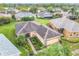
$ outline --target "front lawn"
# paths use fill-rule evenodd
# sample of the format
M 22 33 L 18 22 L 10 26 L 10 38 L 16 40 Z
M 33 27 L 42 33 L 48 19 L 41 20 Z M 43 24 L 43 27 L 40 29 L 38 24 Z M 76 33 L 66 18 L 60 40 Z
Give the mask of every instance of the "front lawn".
M 34 20 L 37 22 L 44 25 L 48 25 L 49 21 L 49 19 L 38 19 L 37 17 L 37 20 Z

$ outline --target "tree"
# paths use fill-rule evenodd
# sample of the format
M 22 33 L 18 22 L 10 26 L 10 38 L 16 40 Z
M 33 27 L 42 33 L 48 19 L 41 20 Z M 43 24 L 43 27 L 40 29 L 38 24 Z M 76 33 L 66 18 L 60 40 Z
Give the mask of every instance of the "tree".
M 37 11 L 37 7 L 36 6 L 32 6 L 32 8 L 31 6 L 29 11 L 33 13 L 36 13 Z
M 75 15 L 75 8 L 73 6 L 70 10 L 71 13 Z
M 25 43 L 26 39 L 25 41 L 25 36 L 21 35 L 18 37 L 17 36 L 16 42 L 18 45 L 23 47 L 24 45 L 25 47 L 26 41 Z
M 71 55 L 70 52 L 71 54 L 70 50 L 65 47 L 64 47 L 60 44 L 54 44 L 48 48 L 43 50 L 36 55 L 41 56 L 43 55 L 44 56 L 70 56 Z
M 12 19 L 16 19 L 14 13 L 12 16 Z
M 53 6 L 52 8 L 51 6 L 46 9 L 51 12 L 52 12 L 53 8 Z
M 10 17 L 0 17 L 0 25 L 6 24 L 10 23 L 11 19 Z

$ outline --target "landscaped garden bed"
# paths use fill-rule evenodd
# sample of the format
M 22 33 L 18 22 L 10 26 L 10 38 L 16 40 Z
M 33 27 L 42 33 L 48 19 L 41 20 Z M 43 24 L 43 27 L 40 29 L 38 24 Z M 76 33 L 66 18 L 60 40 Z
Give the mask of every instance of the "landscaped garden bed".
M 18 46 L 23 48 L 23 50 L 24 48 L 27 53 L 28 51 L 27 55 L 33 54 L 32 51 L 32 49 L 27 40 L 29 38 L 27 36 L 23 35 L 19 35 L 16 40 L 16 45 L 18 45 Z
M 78 43 L 79 42 L 79 38 L 75 37 L 77 38 L 67 38 L 67 40 L 73 42 L 74 43 Z
M 61 37 L 61 41 L 62 43 L 60 44 L 65 45 L 67 45 L 71 51 L 76 50 L 74 49 L 79 49 L 79 42 L 78 42 L 73 38 L 69 39 L 71 40 L 67 40 L 67 38 L 63 37 Z M 78 39 L 78 38 L 77 37 L 77 39 Z M 74 41 L 75 41 L 75 42 L 74 43 Z
M 44 48 L 44 46 L 39 40 L 37 37 L 34 37 L 30 38 L 30 39 L 36 50 L 40 50 Z
M 61 45 L 62 44 L 57 43 L 52 45 L 51 45 L 48 47 L 42 50 L 37 54 L 35 55 L 38 56 L 70 56 L 71 54 L 69 50 Z

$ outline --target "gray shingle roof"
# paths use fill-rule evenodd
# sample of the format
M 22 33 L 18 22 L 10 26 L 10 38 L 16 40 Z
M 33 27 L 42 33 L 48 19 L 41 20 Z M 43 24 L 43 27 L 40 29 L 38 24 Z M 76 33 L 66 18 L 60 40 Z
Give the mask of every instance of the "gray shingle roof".
M 16 31 L 17 34 L 18 32 L 26 23 L 17 23 L 19 24 L 15 24 L 17 25 L 15 26 L 17 30 Z
M 40 25 L 37 31 L 37 32 L 44 40 L 45 35 L 47 31 L 47 27 L 46 29 L 45 27 L 41 25 L 41 27 Z
M 37 13 L 37 16 L 44 17 L 42 18 L 52 17 L 52 13 L 45 11 Z
M 7 39 L 3 34 L 0 34 L 0 56 L 15 56 L 20 55 L 20 51 Z
M 30 12 L 20 12 L 16 14 L 15 15 L 16 19 L 18 18 L 27 17 L 35 15 Z
M 46 39 L 51 38 L 49 37 L 54 37 L 60 35 L 59 33 L 51 30 L 48 30 L 48 33 Z
M 23 30 L 19 33 L 20 34 L 20 33 L 26 33 L 27 34 L 28 32 L 36 31 L 43 39 L 45 39 L 46 32 L 47 32 L 47 36 L 46 37 L 47 40 L 48 38 L 52 38 L 52 37 L 59 36 L 61 34 L 55 31 L 55 30 L 53 30 L 48 27 L 47 26 L 39 25 L 31 21 L 26 22 L 27 25 L 24 28 L 22 26 Z M 16 31 L 19 30 L 16 28 Z M 21 29 L 18 31 L 17 34 Z M 48 30 L 48 32 L 47 31 Z M 17 24 L 18 25 L 18 24 Z M 18 26 L 17 26 L 18 27 Z
M 53 18 L 52 23 L 60 28 L 64 28 L 70 31 L 75 32 L 79 32 L 79 24 L 78 23 L 68 19 L 69 18 L 57 18 L 59 19 L 54 19 Z

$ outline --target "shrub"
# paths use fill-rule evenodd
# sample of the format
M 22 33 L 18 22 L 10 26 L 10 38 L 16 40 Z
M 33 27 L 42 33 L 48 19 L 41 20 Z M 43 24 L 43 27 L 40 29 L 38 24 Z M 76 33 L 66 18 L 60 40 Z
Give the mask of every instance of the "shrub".
M 20 20 L 25 21 L 33 21 L 34 19 L 34 17 L 24 17 Z
M 73 43 L 79 43 L 79 38 L 67 38 L 67 40 Z
M 62 40 L 65 40 L 72 43 L 79 43 L 79 38 L 75 37 L 76 38 L 72 37 L 68 38 L 70 37 L 66 38 L 68 37 L 61 37 Z
M 12 19 L 16 19 L 14 14 L 13 16 L 12 14 Z
M 25 41 L 25 36 L 21 35 L 19 36 L 18 36 L 16 40 L 18 40 L 15 42 L 19 45 L 17 46 L 24 46 L 26 44 Z
M 48 47 L 49 48 L 44 49 L 37 54 L 37 56 L 70 56 L 71 54 L 69 53 L 71 53 L 67 48 L 62 46 L 63 45 L 58 44 L 54 44 Z
M 26 36 L 22 35 L 21 35 L 17 37 L 16 41 L 16 45 L 20 47 L 24 47 L 22 48 L 28 50 L 29 54 L 30 52 L 31 54 L 32 50 L 27 40 Z
M 39 40 L 35 35 L 35 37 L 31 37 L 31 41 L 34 46 L 36 50 L 39 50 L 45 47 L 43 45 Z
M 53 15 L 53 18 L 58 18 L 62 17 L 62 14 L 57 14 Z
M 6 24 L 10 23 L 10 19 L 12 18 L 6 17 L 0 17 L 0 25 Z

